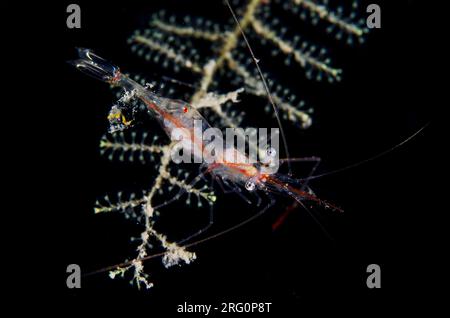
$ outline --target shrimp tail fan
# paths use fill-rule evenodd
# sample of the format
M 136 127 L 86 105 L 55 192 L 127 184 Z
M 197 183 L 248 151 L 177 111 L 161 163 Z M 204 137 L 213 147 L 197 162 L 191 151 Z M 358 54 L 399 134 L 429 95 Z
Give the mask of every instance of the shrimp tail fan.
M 89 49 L 83 48 L 77 48 L 79 59 L 68 61 L 68 63 L 74 66 L 79 70 L 88 75 L 92 77 L 109 83 L 113 83 L 118 77 L 120 73 L 119 68 L 99 56 Z

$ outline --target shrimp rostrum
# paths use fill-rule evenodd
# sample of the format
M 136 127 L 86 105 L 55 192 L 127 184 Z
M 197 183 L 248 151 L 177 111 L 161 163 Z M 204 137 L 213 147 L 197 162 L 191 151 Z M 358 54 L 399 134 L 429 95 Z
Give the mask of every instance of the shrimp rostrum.
M 270 159 L 275 158 L 273 148 L 268 148 L 264 160 L 252 162 L 246 153 L 237 147 L 227 145 L 222 151 L 211 152 L 210 140 L 203 135 L 218 129 L 212 127 L 196 108 L 183 101 L 171 99 L 159 96 L 148 88 L 141 85 L 122 73 L 119 68 L 108 62 L 88 49 L 78 49 L 79 59 L 70 62 L 83 72 L 114 86 L 123 88 L 128 99 L 136 99 L 145 105 L 147 110 L 159 123 L 172 142 L 185 153 L 189 153 L 192 157 L 194 163 L 200 163 L 200 174 L 190 182 L 192 186 L 201 179 L 208 175 L 219 184 L 224 192 L 234 192 L 249 202 L 246 191 L 259 198 L 257 205 L 261 203 L 260 194 L 265 195 L 269 198 L 270 203 L 254 215 L 260 215 L 275 203 L 275 196 L 280 195 L 290 197 L 306 209 L 304 202 L 312 202 L 334 210 L 342 211 L 333 205 L 316 197 L 307 185 L 308 177 L 300 179 L 293 178 L 291 174 L 283 174 L 277 171 L 280 163 L 296 161 L 312 161 L 316 163 L 310 173 L 310 177 L 319 161 L 317 157 L 303 158 Z M 115 123 L 115 127 L 127 126 L 127 122 L 119 112 L 112 112 L 108 118 Z M 161 207 L 177 200 L 184 194 L 185 189 L 181 189 L 179 193 L 167 201 L 159 205 L 154 209 Z M 183 242 L 189 240 L 205 231 L 212 223 L 212 213 L 208 226 L 188 237 Z M 224 144 L 222 137 L 215 136 L 215 141 Z M 174 149 L 174 153 L 179 153 L 179 149 Z

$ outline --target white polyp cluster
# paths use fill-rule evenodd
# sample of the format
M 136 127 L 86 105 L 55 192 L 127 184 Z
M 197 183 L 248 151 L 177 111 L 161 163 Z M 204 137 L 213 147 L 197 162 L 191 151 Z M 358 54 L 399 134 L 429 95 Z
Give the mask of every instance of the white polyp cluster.
M 196 253 L 187 251 L 184 247 L 178 246 L 177 244 L 173 243 L 165 243 L 165 247 L 167 250 L 163 257 L 162 261 L 165 267 L 167 268 L 171 267 L 175 265 L 179 265 L 182 262 L 186 263 L 184 264 L 189 264 L 196 259 Z
M 295 94 L 291 93 L 289 89 L 279 84 L 269 84 L 269 86 L 273 100 L 280 110 L 280 116 L 284 119 L 297 124 L 303 129 L 309 128 L 312 122 L 311 115 L 310 117 L 311 110 L 304 109 L 305 103 L 303 100 L 298 100 L 298 98 Z M 258 75 L 250 71 L 252 68 L 251 63 L 243 53 L 235 53 L 226 57 L 229 67 L 239 76 L 243 79 L 246 85 L 245 92 L 266 99 L 267 93 L 258 76 Z M 274 115 L 273 109 L 270 104 L 266 103 L 264 110 L 268 113 Z M 268 78 L 267 74 L 264 75 Z
M 326 76 L 329 81 L 339 80 L 340 76 L 341 70 L 335 68 L 330 65 L 330 60 L 327 56 L 327 51 L 323 48 L 319 49 L 316 45 L 308 43 L 307 41 L 301 41 L 301 38 L 297 36 L 290 40 L 286 35 L 285 36 L 287 28 L 279 26 L 281 22 L 277 19 L 272 20 L 268 17 L 267 20 L 253 19 L 252 24 L 253 28 L 256 33 L 277 47 L 277 49 L 285 55 L 285 63 L 288 67 L 293 61 L 305 70 L 306 78 L 311 79 L 322 80 L 323 76 Z
M 114 160 L 116 159 L 122 162 L 125 161 L 133 162 L 137 161 L 143 164 L 147 163 L 147 161 L 154 161 L 156 155 L 160 155 L 165 147 L 154 143 L 158 141 L 157 135 L 154 135 L 150 144 L 148 140 L 148 132 L 137 133 L 135 130 L 128 134 L 122 131 L 118 132 L 102 136 L 100 143 L 100 153 L 105 156 L 110 160 Z
M 364 37 L 368 32 L 364 19 L 358 16 L 358 1 L 354 1 L 349 5 L 345 6 L 332 6 L 329 0 L 275 0 L 276 3 L 280 4 L 284 10 L 292 12 L 295 16 L 299 16 L 303 21 L 308 22 L 315 26 L 323 24 L 327 33 L 334 34 L 336 40 L 345 40 L 350 45 L 354 44 L 356 41 L 361 43 L 364 41 Z
M 133 219 L 138 219 L 142 216 L 136 210 L 146 202 L 146 191 L 139 194 L 134 193 L 126 194 L 120 191 L 114 196 L 109 195 L 105 195 L 101 200 L 97 200 L 95 204 L 94 210 L 95 214 L 108 212 L 117 211 L 123 214 L 126 219 L 132 218 Z

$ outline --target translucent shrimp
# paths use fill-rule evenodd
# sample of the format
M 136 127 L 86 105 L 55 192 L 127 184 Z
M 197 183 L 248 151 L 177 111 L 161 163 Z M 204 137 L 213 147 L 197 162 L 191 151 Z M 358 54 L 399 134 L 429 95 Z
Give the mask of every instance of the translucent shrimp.
M 242 195 L 240 189 L 244 188 L 250 193 L 265 193 L 270 199 L 270 203 L 253 216 L 238 224 L 221 232 L 209 236 L 183 245 L 187 247 L 192 246 L 229 232 L 253 220 L 267 210 L 275 201 L 272 193 L 289 196 L 306 209 L 303 203 L 305 201 L 312 201 L 329 208 L 340 211 L 340 209 L 316 197 L 309 188 L 307 184 L 309 180 L 353 168 L 364 162 L 370 161 L 392 151 L 414 137 L 424 129 L 426 125 L 405 141 L 378 155 L 352 165 L 315 176 L 314 172 L 321 159 L 315 157 L 307 158 L 289 158 L 286 141 L 280 123 L 277 109 L 258 64 L 258 60 L 255 56 L 240 25 L 229 3 L 225 1 L 241 31 L 243 37 L 253 59 L 266 91 L 281 130 L 287 158 L 279 162 L 289 164 L 294 161 L 311 161 L 316 163 L 306 178 L 296 179 L 292 177 L 290 166 L 288 176 L 265 168 L 266 164 L 259 163 L 255 164 L 237 163 L 218 160 L 212 163 L 202 163 L 202 173 L 191 182 L 196 182 L 206 174 L 210 174 L 221 186 L 226 185 L 232 191 Z M 173 100 L 158 96 L 120 73 L 119 69 L 86 49 L 79 49 L 80 59 L 72 62 L 79 69 L 90 75 L 114 85 L 123 87 L 133 98 L 137 98 L 143 102 L 158 121 L 171 139 L 174 128 L 181 128 L 191 132 L 194 128 L 194 120 L 199 119 L 202 123 L 202 131 L 210 127 L 210 126 L 197 110 L 183 101 Z M 195 134 L 190 134 L 192 141 L 191 146 L 196 148 L 202 152 L 205 147 L 204 141 L 195 138 Z M 129 261 L 122 264 L 115 265 L 87 274 L 90 275 L 106 271 L 118 267 L 131 265 Z M 127 121 L 123 119 L 121 113 L 113 113 L 111 117 L 128 126 Z M 146 260 L 165 255 L 164 252 L 146 256 L 140 260 Z M 238 156 L 246 157 L 246 155 L 234 147 L 225 151 L 236 152 Z M 183 188 L 176 196 L 162 205 L 168 204 L 180 198 Z M 182 241 L 188 240 L 204 231 L 202 230 Z
M 429 125 L 426 124 L 412 135 L 397 145 L 370 158 L 330 172 L 314 175 L 315 170 L 321 160 L 317 157 L 280 159 L 280 163 L 299 162 L 309 161 L 315 163 L 308 176 L 300 179 L 293 178 L 290 174 L 286 175 L 269 169 L 265 169 L 266 164 L 258 163 L 254 164 L 227 162 L 223 160 L 217 160 L 212 163 L 203 163 L 201 167 L 202 173 L 192 181 L 192 185 L 199 181 L 206 174 L 210 174 L 226 192 L 234 192 L 245 198 L 240 189 L 245 189 L 250 193 L 262 193 L 268 196 L 271 202 L 252 216 L 241 222 L 225 230 L 201 239 L 189 241 L 203 232 L 212 225 L 212 213 L 209 224 L 194 234 L 178 242 L 185 247 L 193 246 L 232 231 L 255 219 L 269 209 L 275 202 L 274 194 L 288 196 L 309 212 L 303 202 L 311 201 L 328 208 L 341 212 L 341 209 L 315 196 L 309 188 L 307 184 L 310 180 L 343 171 L 380 157 L 405 144 L 423 131 Z M 170 138 L 173 129 L 180 128 L 190 131 L 194 129 L 194 120 L 201 120 L 203 131 L 211 126 L 197 110 L 185 102 L 166 98 L 159 96 L 122 74 L 118 68 L 95 54 L 90 49 L 78 49 L 80 59 L 70 62 L 80 70 L 89 75 L 113 85 L 123 87 L 128 96 L 142 101 L 159 122 Z M 129 266 L 131 262 L 120 263 L 86 274 L 86 276 L 104 272 L 118 267 Z M 191 134 L 193 139 L 192 145 L 203 151 L 205 144 L 203 140 L 195 138 L 195 134 Z M 183 195 L 184 187 L 180 192 L 169 200 L 153 208 L 155 209 L 179 199 Z M 140 260 L 142 261 L 163 256 L 165 252 L 148 255 Z M 244 157 L 247 156 L 236 148 L 226 150 L 235 152 Z M 283 214 L 273 226 L 278 226 L 285 216 Z M 122 116 L 113 116 L 117 119 Z
M 211 127 L 204 117 L 193 107 L 185 102 L 162 97 L 157 95 L 120 72 L 119 68 L 108 62 L 88 49 L 78 49 L 80 59 L 71 62 L 76 67 L 89 75 L 115 86 L 122 87 L 128 94 L 129 98 L 136 98 L 143 102 L 154 117 L 160 124 L 168 136 L 173 139 L 173 130 L 178 129 L 185 132 L 184 141 L 188 135 L 189 141 L 181 145 L 195 155 L 199 153 L 203 160 L 201 176 L 208 173 L 221 183 L 225 184 L 239 194 L 244 187 L 248 192 L 261 191 L 267 194 L 274 193 L 290 196 L 301 204 L 305 201 L 313 201 L 322 205 L 338 210 L 340 209 L 318 198 L 310 192 L 306 192 L 306 183 L 267 168 L 270 163 L 250 163 L 246 154 L 235 148 L 226 148 L 224 152 L 232 152 L 234 158 L 242 158 L 232 162 L 225 160 L 225 155 L 211 160 L 205 151 L 207 144 L 200 135 L 194 132 L 196 122 L 201 122 L 200 128 L 202 132 Z M 178 199 L 181 193 L 163 205 Z M 305 159 L 318 162 L 316 158 Z M 200 178 L 196 178 L 193 182 L 197 182 Z M 290 162 L 289 158 L 283 162 Z

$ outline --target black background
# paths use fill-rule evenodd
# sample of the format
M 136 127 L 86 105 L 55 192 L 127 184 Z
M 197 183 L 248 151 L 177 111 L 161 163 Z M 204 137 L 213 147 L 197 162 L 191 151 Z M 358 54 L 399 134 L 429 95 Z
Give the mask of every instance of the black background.
M 105 273 L 84 277 L 81 290 L 68 290 L 65 284 L 67 264 L 78 263 L 84 273 L 120 262 L 134 254 L 127 238 L 139 233 L 139 228 L 116 215 L 94 215 L 92 207 L 97 197 L 107 192 L 149 183 L 153 175 L 148 175 L 145 166 L 136 168 L 109 163 L 98 155 L 98 143 L 107 126 L 105 115 L 114 98 L 106 85 L 88 78 L 72 69 L 65 61 L 75 57 L 74 46 L 90 47 L 122 67 L 152 73 L 156 71 L 129 51 L 125 41 L 134 29 L 142 26 L 153 11 L 163 7 L 179 12 L 229 14 L 225 6 L 218 1 L 187 1 L 183 6 L 174 1 L 156 1 L 152 4 L 99 2 L 95 4 L 82 1 L 82 30 L 68 30 L 65 24 L 67 3 L 47 4 L 31 14 L 39 21 L 26 40 L 14 39 L 27 47 L 22 58 L 31 64 L 32 82 L 43 86 L 36 98 L 26 105 L 38 127 L 31 136 L 30 149 L 39 165 L 39 177 L 33 180 L 39 193 L 29 210 L 38 223 L 34 223 L 37 234 L 31 238 L 44 238 L 43 244 L 33 244 L 25 266 L 39 270 L 39 282 L 23 289 L 24 293 L 39 297 L 42 290 L 50 293 L 47 299 L 76 307 L 93 306 L 126 307 L 132 310 L 141 309 L 146 313 L 174 313 L 178 303 L 219 304 L 224 301 L 256 301 L 273 302 L 273 312 L 301 312 L 308 307 L 337 310 L 364 306 L 367 310 L 408 303 L 427 292 L 440 271 L 437 261 L 437 224 L 442 210 L 432 208 L 436 201 L 432 177 L 435 163 L 433 123 L 407 144 L 376 160 L 334 175 L 315 180 L 311 185 L 320 197 L 334 202 L 346 211 L 342 215 L 316 207 L 312 211 L 325 227 L 331 239 L 320 228 L 308 213 L 297 208 L 280 228 L 273 233 L 270 226 L 290 202 L 283 201 L 260 218 L 233 232 L 194 247 L 198 260 L 191 265 L 164 270 L 157 258 L 146 263 L 155 287 L 149 291 L 139 291 L 124 280 L 110 280 Z M 331 54 L 336 65 L 344 69 L 343 81 L 335 85 L 306 83 L 306 98 L 315 109 L 313 127 L 304 131 L 285 126 L 292 156 L 320 156 L 324 161 L 319 170 L 325 172 L 371 157 L 401 142 L 432 119 L 433 109 L 424 87 L 426 65 L 422 54 L 431 40 L 419 24 L 420 11 L 412 1 L 378 1 L 382 8 L 382 29 L 371 32 L 365 44 L 349 48 L 324 38 L 324 44 L 331 43 Z M 219 221 L 240 220 L 239 213 L 248 216 L 251 209 L 232 195 L 220 195 L 217 212 Z M 382 268 L 382 289 L 370 291 L 366 286 L 366 267 L 374 262 Z M 299 79 L 299 87 L 306 81 Z

